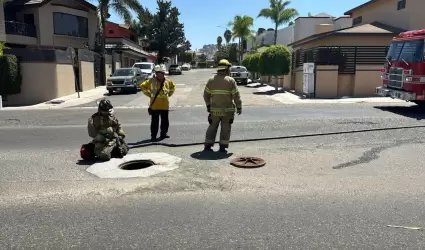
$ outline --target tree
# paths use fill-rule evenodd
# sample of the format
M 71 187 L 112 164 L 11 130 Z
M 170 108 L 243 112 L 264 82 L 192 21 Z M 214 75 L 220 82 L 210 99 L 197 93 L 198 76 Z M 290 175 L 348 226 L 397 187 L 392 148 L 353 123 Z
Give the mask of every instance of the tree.
M 311 12 L 308 12 L 308 17 L 312 17 L 312 16 Z
M 224 31 L 224 37 L 227 45 L 228 44 L 229 44 L 232 38 L 232 33 L 231 31 L 226 29 L 225 33 Z
M 252 73 L 255 79 L 257 78 L 257 74 L 259 73 L 260 69 L 259 62 L 261 55 L 261 53 L 253 53 L 255 54 L 250 54 L 242 61 L 242 65 L 246 67 L 248 71 Z
M 165 57 L 169 57 L 177 55 L 181 51 L 179 47 L 184 46 L 185 49 L 190 43 L 185 39 L 184 26 L 183 24 L 179 22 L 179 18 L 180 12 L 176 7 L 172 7 L 171 1 L 161 0 L 157 0 L 158 7 L 156 12 L 152 17 L 150 23 L 146 22 L 151 18 L 146 14 L 143 20 L 139 20 L 139 25 L 146 25 L 141 28 L 147 32 L 143 35 L 150 41 L 149 50 L 158 52 L 158 63 L 163 63 Z
M 220 48 L 222 44 L 223 39 L 221 38 L 223 37 L 219 36 L 217 38 L 217 47 Z
M 106 73 L 105 64 L 105 60 L 104 56 L 105 52 L 105 33 L 106 21 L 110 16 L 110 11 L 114 11 L 119 17 L 123 19 L 126 24 L 130 24 L 132 18 L 131 13 L 131 9 L 137 13 L 142 12 L 143 8 L 137 0 L 97 0 L 98 2 L 97 8 L 98 22 L 98 28 L 99 32 L 95 44 L 95 48 L 101 56 L 101 61 L 100 80 L 103 85 L 106 84 L 106 78 L 105 71 Z
M 286 8 L 291 2 L 292 1 L 276 0 L 269 0 L 270 4 L 269 8 L 265 8 L 260 11 L 257 17 L 263 17 L 271 19 L 275 24 L 274 35 L 274 45 L 276 45 L 277 39 L 277 37 L 278 27 L 289 22 L 298 15 L 298 13 L 296 9 L 292 8 Z
M 261 54 L 259 62 L 259 69 L 261 74 L 267 76 L 275 76 L 276 79 L 279 76 L 286 75 L 290 72 L 291 66 L 291 54 L 286 46 L 280 45 L 272 45 L 263 52 Z M 277 79 L 276 81 L 275 86 L 275 90 L 278 91 L 278 84 Z
M 205 54 L 201 54 L 199 57 L 199 61 L 202 62 L 206 62 L 207 60 L 207 56 Z
M 251 28 L 253 25 L 254 21 L 252 17 L 245 15 L 244 16 L 236 15 L 233 21 L 229 22 L 229 26 L 233 27 L 232 28 L 232 33 L 233 39 L 238 38 L 239 40 L 239 62 L 242 61 L 242 56 L 243 52 L 242 43 L 244 40 L 248 40 L 249 37 L 252 33 Z

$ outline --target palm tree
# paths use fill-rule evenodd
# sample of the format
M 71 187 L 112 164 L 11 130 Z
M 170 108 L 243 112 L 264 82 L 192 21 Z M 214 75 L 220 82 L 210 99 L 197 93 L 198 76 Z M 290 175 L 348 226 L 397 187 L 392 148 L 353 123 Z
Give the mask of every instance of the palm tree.
M 271 19 L 275 24 L 274 35 L 274 43 L 276 46 L 277 39 L 277 35 L 278 27 L 284 24 L 288 23 L 294 18 L 299 15 L 296 9 L 292 8 L 286 8 L 291 2 L 292 1 L 276 0 L 269 0 L 270 4 L 269 8 L 265 8 L 260 11 L 257 17 L 263 17 Z
M 218 36 L 217 39 L 217 45 L 218 49 L 221 47 L 222 43 L 223 40 L 221 36 Z
M 231 40 L 232 38 L 232 33 L 231 31 L 226 29 L 225 33 L 224 31 L 224 37 L 227 45 Z
M 233 39 L 239 38 L 239 60 L 241 63 L 242 59 L 243 50 L 242 46 L 242 42 L 248 40 L 252 33 L 251 27 L 253 26 L 254 20 L 252 17 L 245 15 L 244 16 L 236 15 L 233 21 L 229 22 L 229 26 L 233 27 L 232 28 L 232 35 Z
M 99 33 L 98 36 L 100 44 L 99 52 L 103 59 L 105 51 L 105 32 L 106 22 L 110 15 L 110 10 L 114 11 L 117 15 L 123 19 L 126 24 L 130 25 L 132 20 L 131 19 L 131 9 L 137 13 L 143 12 L 143 8 L 137 0 L 97 0 L 98 2 L 97 8 L 98 24 Z M 106 83 L 105 74 L 101 73 L 101 81 L 104 85 Z M 104 63 L 100 63 L 103 70 L 100 71 L 105 73 Z

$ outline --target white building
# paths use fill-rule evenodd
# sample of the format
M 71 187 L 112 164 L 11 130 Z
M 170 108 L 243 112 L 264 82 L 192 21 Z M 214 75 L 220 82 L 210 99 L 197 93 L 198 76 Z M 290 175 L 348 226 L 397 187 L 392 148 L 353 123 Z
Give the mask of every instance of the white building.
M 278 30 L 277 35 L 277 44 L 286 45 L 305 38 L 315 34 L 337 30 L 350 27 L 352 26 L 352 18 L 349 16 L 344 16 L 336 18 L 328 14 L 324 13 L 317 14 L 319 15 L 308 17 L 299 17 L 295 19 L 294 24 L 284 28 Z M 274 30 L 267 30 L 257 35 L 255 41 L 252 38 L 247 44 L 247 51 L 250 51 L 256 44 L 258 48 L 259 47 L 271 45 L 274 43 Z

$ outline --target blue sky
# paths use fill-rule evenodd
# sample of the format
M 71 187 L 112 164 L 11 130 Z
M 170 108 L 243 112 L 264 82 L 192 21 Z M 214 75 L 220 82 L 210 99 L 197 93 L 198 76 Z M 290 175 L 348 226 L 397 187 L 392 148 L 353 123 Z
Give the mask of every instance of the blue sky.
M 186 36 L 192 45 L 192 49 L 199 49 L 205 44 L 215 44 L 217 36 L 223 35 L 225 29 L 216 26 L 225 26 L 236 14 L 253 16 L 255 18 L 254 29 L 255 30 L 261 27 L 266 28 L 274 27 L 271 21 L 263 18 L 256 18 L 260 9 L 268 7 L 270 0 L 214 0 L 210 1 L 204 0 L 172 0 L 173 5 L 177 7 L 181 12 L 180 21 L 184 23 Z M 346 11 L 352 8 L 367 2 L 367 0 L 351 0 L 347 1 L 335 0 L 325 0 L 321 1 L 313 0 L 293 0 L 290 6 L 297 9 L 301 16 L 307 16 L 309 11 L 314 15 L 323 12 L 336 16 L 341 16 Z M 156 0 L 141 0 L 140 3 L 152 11 L 156 10 Z M 112 12 L 111 22 L 123 22 Z

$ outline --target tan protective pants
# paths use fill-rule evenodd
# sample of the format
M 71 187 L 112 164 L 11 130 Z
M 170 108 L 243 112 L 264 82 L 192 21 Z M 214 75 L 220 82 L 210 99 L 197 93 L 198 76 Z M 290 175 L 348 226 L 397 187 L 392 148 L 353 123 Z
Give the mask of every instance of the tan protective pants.
M 231 132 L 231 127 L 234 119 L 234 115 L 232 114 L 233 115 L 223 116 L 213 116 L 213 114 L 210 118 L 210 124 L 207 130 L 205 140 L 205 145 L 208 146 L 213 146 L 215 142 L 216 136 L 218 129 L 219 124 L 221 128 L 220 135 L 220 139 L 219 144 L 224 147 L 227 148 L 229 144 Z

